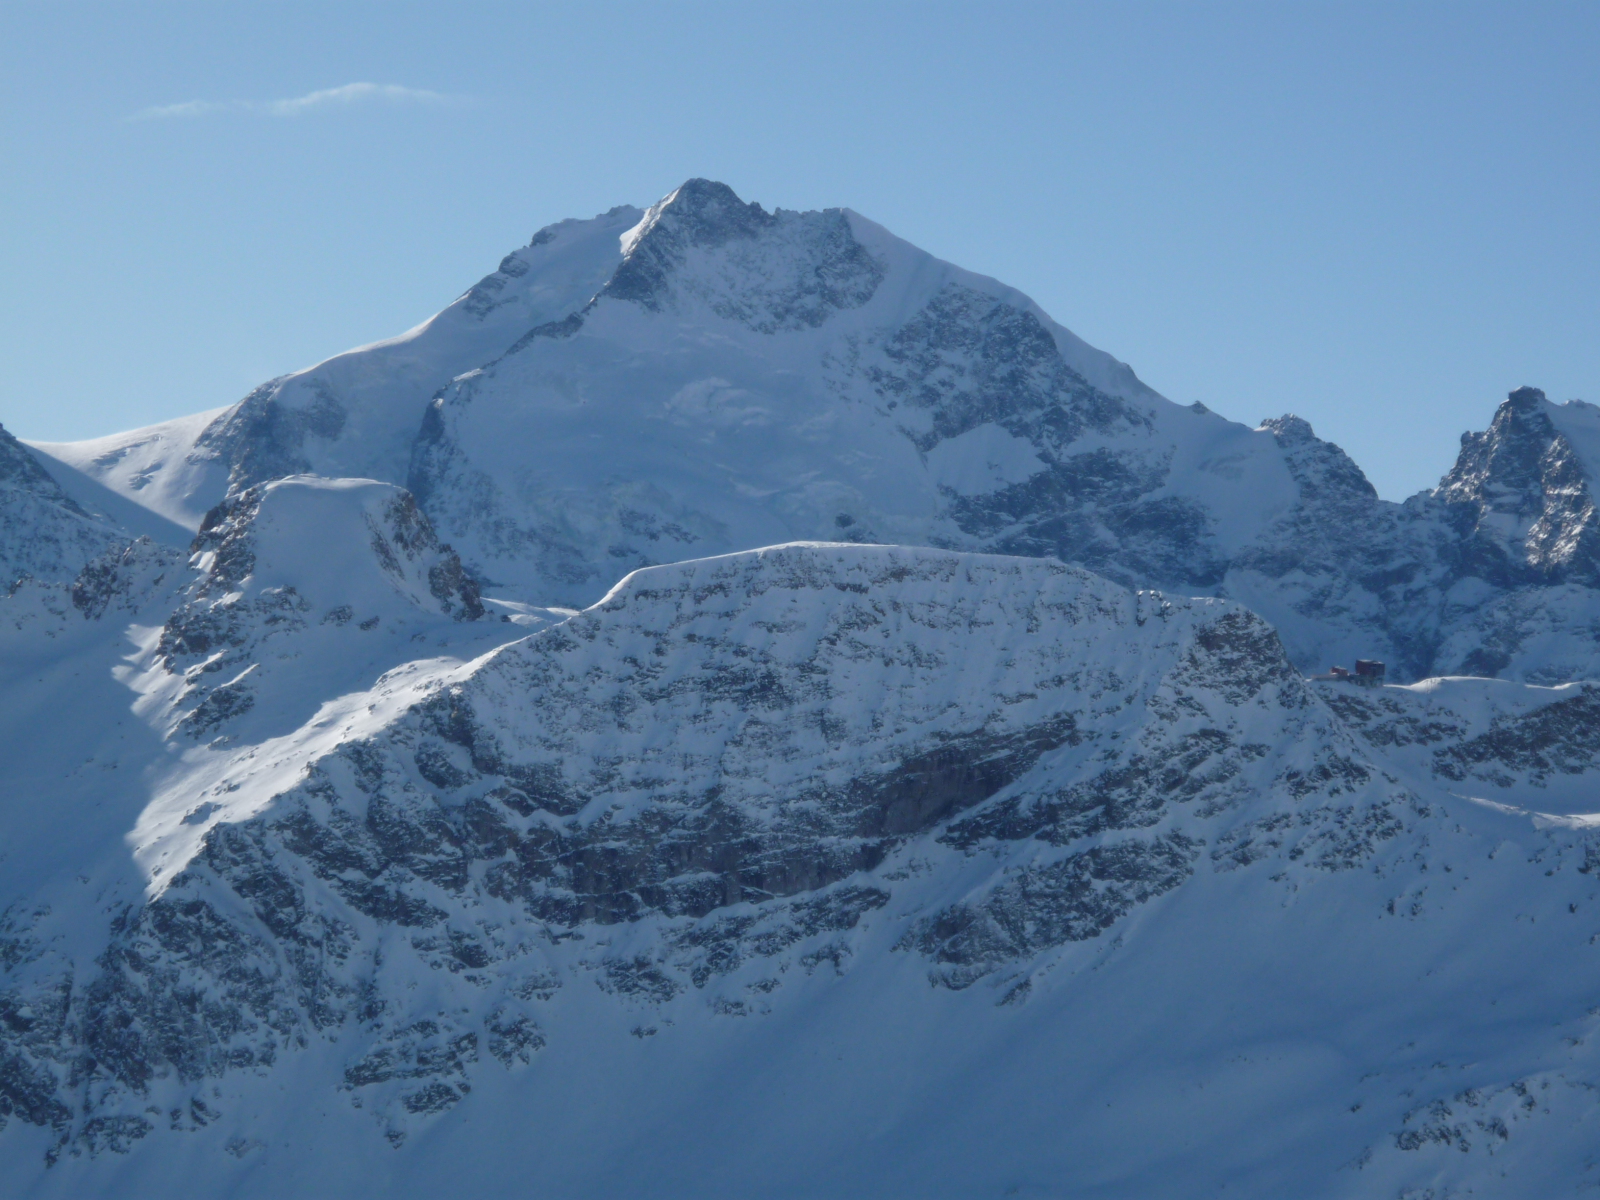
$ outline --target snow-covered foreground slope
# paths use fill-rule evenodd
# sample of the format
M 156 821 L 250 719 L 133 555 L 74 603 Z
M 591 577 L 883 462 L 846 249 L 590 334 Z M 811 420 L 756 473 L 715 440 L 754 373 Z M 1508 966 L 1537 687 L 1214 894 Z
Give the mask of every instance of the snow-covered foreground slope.
M 80 623 L 130 641 L 118 683 L 86 646 L 6 695 L 23 790 L 58 763 L 77 764 L 51 807 L 7 803 L 3 1023 L 4 1195 L 143 1194 L 171 1182 L 231 1195 L 420 1195 L 482 1188 L 557 1195 L 1364 1196 L 1404 1192 L 1564 1195 L 1587 1181 L 1599 1075 L 1590 1044 L 1599 910 L 1584 804 L 1600 777 L 1595 691 L 1458 679 L 1374 690 L 1304 683 L 1265 622 L 1231 603 L 1134 592 L 1060 563 L 897 547 L 801 544 L 636 571 L 591 609 L 539 630 L 464 612 L 461 592 L 420 586 L 448 553 L 434 544 L 394 572 L 368 536 L 394 547 L 409 527 L 403 493 L 303 481 L 257 490 L 215 525 L 196 579 L 128 621 Z M 391 629 L 418 660 L 386 670 L 378 653 L 294 728 L 271 725 L 272 688 L 195 740 L 183 727 L 192 677 L 172 639 L 220 595 L 240 614 L 220 678 L 249 658 L 284 681 Z M 312 513 L 353 582 L 273 563 L 275 536 Z M 23 707 L 69 698 L 82 714 L 45 747 Z M 376 628 L 320 617 L 334 601 L 384 614 Z M 307 607 L 250 607 L 291 587 Z
M 706 180 L 691 180 L 646 212 L 629 207 L 547 228 L 443 312 L 406 334 L 267 383 L 233 408 L 94 441 L 37 448 L 104 487 L 192 529 L 223 496 L 290 473 L 370 477 L 406 485 L 486 587 L 527 604 L 589 605 L 626 569 L 798 539 L 897 542 L 1061 558 L 1129 584 L 1234 597 L 1270 617 L 1301 667 L 1378 656 L 1403 678 L 1472 670 L 1547 683 L 1595 673 L 1600 575 L 1593 482 L 1600 469 L 1600 409 L 1519 390 L 1436 490 L 1401 506 L 1380 501 L 1356 465 L 1293 416 L 1249 428 L 1155 395 L 1124 364 L 1084 344 L 1017 291 L 935 259 L 848 209 L 769 212 Z

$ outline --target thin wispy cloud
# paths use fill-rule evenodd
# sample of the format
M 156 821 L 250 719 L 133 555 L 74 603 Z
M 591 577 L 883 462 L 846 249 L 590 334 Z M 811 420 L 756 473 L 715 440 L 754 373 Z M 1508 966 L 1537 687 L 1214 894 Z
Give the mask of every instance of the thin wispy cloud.
M 192 118 L 223 112 L 246 113 L 276 117 L 296 117 L 317 111 L 366 105 L 442 105 L 460 102 L 463 98 L 450 96 L 434 91 L 389 84 L 354 82 L 337 87 L 318 90 L 297 97 L 267 101 L 232 100 L 228 101 L 193 100 L 169 105 L 153 106 L 130 115 L 126 120 L 139 121 Z
M 191 101 L 175 104 L 148 108 L 131 115 L 127 120 L 142 120 L 198 116 L 227 106 L 204 101 Z
M 418 104 L 434 105 L 448 103 L 450 98 L 437 92 L 400 86 L 357 82 L 333 88 L 315 91 L 292 99 L 273 101 L 264 106 L 264 110 L 273 116 L 296 116 L 318 109 L 367 103 Z

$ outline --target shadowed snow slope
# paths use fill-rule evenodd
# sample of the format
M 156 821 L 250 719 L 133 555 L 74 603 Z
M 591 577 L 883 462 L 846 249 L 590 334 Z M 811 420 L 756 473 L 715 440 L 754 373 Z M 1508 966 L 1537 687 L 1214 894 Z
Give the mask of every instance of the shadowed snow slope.
M 1367 1196 L 1414 1187 L 1489 1187 L 1509 1167 L 1540 1196 L 1584 1177 L 1597 1076 L 1590 1048 L 1596 853 L 1573 806 L 1600 775 L 1592 689 L 1444 680 L 1413 688 L 1310 687 L 1290 666 L 1271 627 L 1233 603 L 1138 593 L 1050 561 L 862 545 L 797 544 L 635 571 L 586 612 L 475 658 L 413 662 L 327 704 L 297 730 L 118 760 L 107 730 L 80 730 L 70 757 L 119 782 L 57 793 L 77 825 L 72 863 L 8 874 L 1 1003 L 9 1195 L 141 1194 L 179 1171 L 198 1189 L 241 1196 L 401 1195 L 538 1185 L 552 1195 L 1107 1195 Z M 1563 819 L 1534 818 L 1503 802 L 1517 782 L 1559 781 Z M 27 854 L 41 823 L 8 808 L 5 844 Z
M 88 561 L 124 539 L 116 524 L 99 514 L 92 513 L 70 497 L 38 463 L 28 449 L 0 427 L 0 589 L 9 589 L 24 576 L 46 583 L 71 581 Z

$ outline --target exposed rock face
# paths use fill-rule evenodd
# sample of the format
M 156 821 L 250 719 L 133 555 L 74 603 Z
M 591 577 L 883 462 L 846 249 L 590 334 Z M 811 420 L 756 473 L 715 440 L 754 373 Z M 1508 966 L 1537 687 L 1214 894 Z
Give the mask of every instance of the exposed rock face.
M 886 270 L 856 239 L 842 209 L 817 213 L 765 212 L 758 203 L 745 204 L 724 184 L 694 178 L 646 212 L 644 219 L 623 241 L 623 260 L 597 297 L 631 301 L 655 313 L 683 298 L 703 301 L 719 316 L 761 333 L 817 327 L 837 311 L 856 308 L 871 298 Z
M 899 948 L 927 958 L 933 982 L 959 989 L 1000 971 L 1019 987 L 1039 954 L 1102 934 L 1132 909 L 1180 886 L 1197 871 L 1231 870 L 1264 859 L 1334 871 L 1360 866 L 1401 830 L 1413 807 L 1404 790 L 1384 781 L 1289 667 L 1270 628 L 1232 605 L 1137 595 L 1060 564 L 878 547 L 792 546 L 634 573 L 594 609 L 498 653 L 369 734 L 343 739 L 306 761 L 302 780 L 278 794 L 222 793 L 184 818 L 209 830 L 114 922 L 93 967 L 48 952 L 47 921 L 16 933 L 13 1008 L 50 1014 L 10 1036 L 12 1112 L 59 1129 L 63 1145 L 89 1150 L 105 1128 L 134 1139 L 146 1105 L 218 1107 L 208 1081 L 273 1064 L 332 1034 L 348 1061 L 342 1084 L 402 1140 L 412 1121 L 459 1103 L 487 1056 L 516 1067 L 559 1033 L 538 1017 L 538 997 L 578 970 L 612 994 L 655 1004 L 692 991 L 721 1011 L 750 1005 L 743 981 L 772 989 L 786 970 L 842 969 L 867 918 L 900 927 Z M 449 1004 L 407 995 L 416 970 L 448 982 Z M 1007 864 L 948 900 L 928 903 L 977 863 Z M 585 942 L 616 925 L 641 929 L 609 950 Z
M 1322 695 L 1347 724 L 1384 755 L 1402 757 L 1452 790 L 1464 786 L 1530 808 L 1558 814 L 1590 807 L 1592 778 L 1600 769 L 1600 689 L 1589 683 L 1534 689 L 1510 687 L 1485 680 L 1430 681 L 1412 688 L 1363 689 L 1337 685 L 1324 685 Z
M 0 589 L 9 589 L 25 575 L 43 583 L 70 582 L 88 561 L 126 539 L 111 521 L 89 512 L 67 495 L 36 461 L 31 451 L 0 427 Z
M 1498 675 L 1546 683 L 1596 677 L 1600 664 L 1600 524 L 1594 501 L 1595 479 L 1600 476 L 1600 408 L 1577 400 L 1555 406 L 1538 389 L 1522 388 L 1501 405 L 1487 433 L 1465 435 L 1459 461 L 1431 496 L 1407 508 L 1422 517 L 1437 512 L 1455 536 L 1445 549 L 1448 591 L 1442 604 L 1438 646 L 1431 665 L 1436 673 Z
M 262 686 L 273 687 L 276 660 L 300 655 L 307 631 L 329 644 L 320 651 L 335 661 L 361 661 L 371 649 L 369 634 L 387 622 L 390 636 L 441 616 L 457 621 L 475 621 L 486 615 L 477 586 L 448 545 L 442 544 L 410 495 L 395 486 L 363 480 L 331 480 L 298 476 L 252 487 L 208 514 L 191 549 L 201 573 L 163 626 L 157 647 L 162 668 L 176 687 L 169 700 L 177 725 L 193 737 L 209 736 L 254 707 Z M 292 675 L 277 682 L 277 687 L 304 691 L 304 681 Z M 301 704 L 326 697 L 303 694 Z
M 392 594 L 422 608 L 435 608 L 458 619 L 476 619 L 484 615 L 478 590 L 449 546 L 442 544 L 410 495 L 397 487 L 363 480 L 328 480 L 316 477 L 290 477 L 251 488 L 208 513 L 190 550 L 204 556 L 205 576 L 195 595 L 201 599 L 269 587 L 336 592 L 348 599 L 369 591 L 376 606 L 387 607 Z M 344 557 L 359 548 L 369 552 L 353 559 Z
M 124 546 L 113 549 L 86 565 L 70 586 L 71 603 L 85 619 L 95 621 L 117 616 L 133 616 L 147 607 L 152 601 L 172 595 L 180 584 L 188 581 L 183 575 L 184 555 L 142 536 Z
M 1204 512 L 1180 499 L 1149 499 L 1165 475 L 1160 466 L 1127 448 L 1111 449 L 1104 444 L 1152 435 L 1154 421 L 1139 408 L 1094 387 L 1067 364 L 1046 326 L 1032 313 L 961 284 L 948 284 L 882 345 L 882 360 L 864 371 L 877 397 L 892 410 L 902 404 L 922 418 L 914 424 L 901 419 L 900 429 L 924 455 L 984 430 L 1005 432 L 1018 452 L 1032 457 L 1027 478 L 971 495 L 969 481 L 941 484 L 940 493 L 959 532 L 1005 553 L 1059 557 L 1123 579 L 1177 579 L 1215 575 L 1216 565 L 1209 560 Z M 1103 443 L 1086 451 L 1083 442 Z
M 293 1088 L 296 1106 L 354 1114 L 351 1153 L 391 1152 L 511 1088 L 540 1097 L 564 1056 L 611 1055 L 611 1040 L 666 1042 L 704 1021 L 799 1019 L 829 988 L 857 999 L 897 978 L 938 999 L 962 1031 L 988 1038 L 994 1013 L 1096 994 L 1095 970 L 1135 936 L 1205 911 L 1213 955 L 1265 938 L 1269 915 L 1339 911 L 1352 931 L 1385 919 L 1437 940 L 1450 926 L 1440 898 L 1484 887 L 1451 870 L 1504 852 L 1505 830 L 1475 833 L 1454 796 L 1486 796 L 1485 817 L 1510 821 L 1534 793 L 1548 840 L 1504 886 L 1520 897 L 1540 878 L 1566 912 L 1598 861 L 1577 806 L 1600 771 L 1592 689 L 1460 680 L 1375 690 L 1303 682 L 1268 625 L 1232 603 L 1137 593 L 1052 561 L 861 545 L 795 545 L 635 572 L 591 610 L 474 660 L 404 662 L 417 636 L 518 625 L 456 620 L 466 596 L 434 597 L 429 570 L 445 557 L 403 494 L 385 484 L 292 480 L 248 492 L 209 523 L 166 626 L 149 624 L 176 563 L 136 546 L 80 578 L 79 625 L 152 629 L 126 680 L 164 741 L 123 766 L 138 820 L 104 823 L 103 866 L 11 901 L 0 929 L 0 1110 L 59 1171 L 136 1169 L 192 1138 L 239 1160 L 263 1152 L 254 1126 L 262 1089 Z M 1388 1115 L 1384 1146 L 1424 1156 L 1442 1125 L 1407 1102 Z M 1474 1074 L 1489 1097 L 1531 1085 L 1528 1051 Z M 1273 964 L 1302 952 L 1300 932 L 1259 944 Z M 349 691 L 357 650 L 384 633 L 359 691 Z M 306 709 L 307 692 L 339 699 Z
M 227 465 L 231 494 L 271 480 L 312 472 L 308 441 L 337 439 L 344 431 L 349 413 L 334 391 L 321 378 L 304 381 L 300 387 L 306 394 L 305 403 L 292 407 L 285 403 L 282 394 L 293 377 L 280 377 L 260 385 L 228 413 L 207 427 L 195 443 L 194 457 L 218 459 Z
M 1525 387 L 1511 393 L 1486 433 L 1463 435 L 1460 458 L 1434 493 L 1463 537 L 1461 570 L 1505 588 L 1528 583 L 1580 583 L 1590 587 L 1600 586 L 1600 519 L 1597 515 L 1589 470 L 1570 440 L 1551 419 L 1554 408 L 1539 389 Z
M 20 442 L 0 428 L 0 581 L 0 658 L 46 663 L 84 633 L 84 618 L 94 621 L 111 609 L 124 616 L 146 600 L 169 578 L 176 588 L 180 555 L 169 547 L 157 545 L 147 537 L 135 538 L 103 514 L 91 511 L 68 495 Z

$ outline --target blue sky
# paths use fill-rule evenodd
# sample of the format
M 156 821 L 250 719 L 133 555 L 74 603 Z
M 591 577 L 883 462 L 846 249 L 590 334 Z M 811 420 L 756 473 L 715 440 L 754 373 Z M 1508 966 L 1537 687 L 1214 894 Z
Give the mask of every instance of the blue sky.
M 0 8 L 0 255 L 0 422 L 40 440 L 93 436 L 235 401 L 261 380 L 410 327 L 447 303 L 547 222 L 655 199 L 690 175 L 716 177 L 769 207 L 850 206 L 934 253 L 1022 288 L 1075 332 L 1126 361 L 1163 393 L 1250 423 L 1291 410 L 1346 448 L 1390 498 L 1431 485 L 1453 459 L 1460 431 L 1484 426 L 1499 398 L 1522 383 L 1600 402 L 1600 70 L 1600 6 L 1589 4 L 676 4 L 43 4 L 14 0 Z

